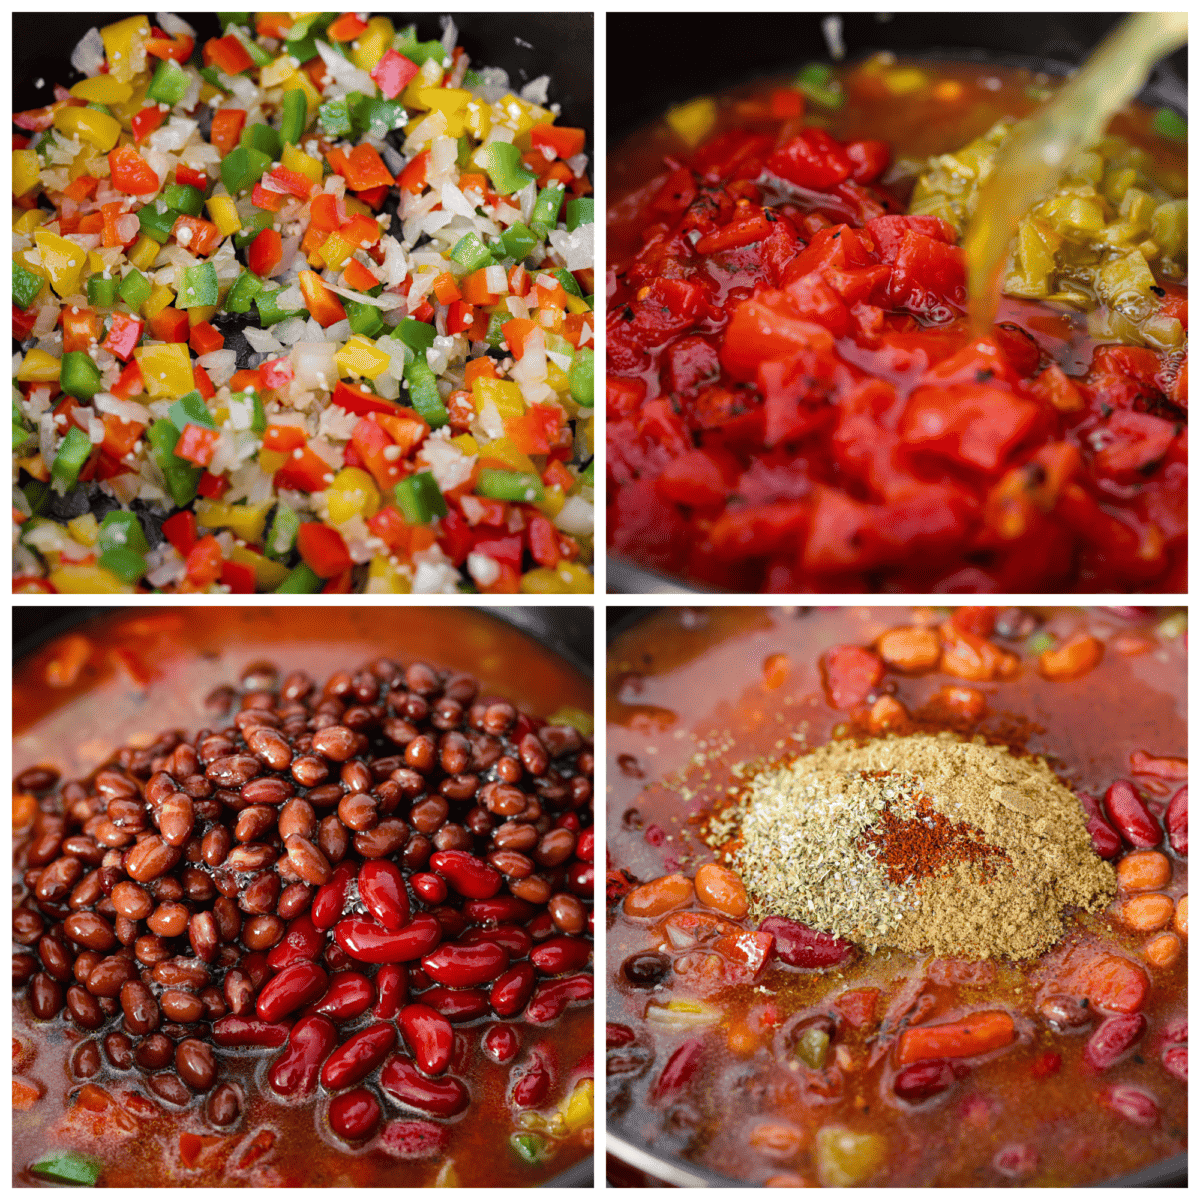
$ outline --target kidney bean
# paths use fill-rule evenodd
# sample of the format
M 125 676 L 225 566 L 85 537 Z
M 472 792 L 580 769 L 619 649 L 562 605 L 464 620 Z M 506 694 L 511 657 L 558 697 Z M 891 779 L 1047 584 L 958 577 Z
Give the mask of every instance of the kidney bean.
M 378 1023 L 355 1033 L 328 1057 L 321 1071 L 321 1082 L 327 1088 L 335 1090 L 360 1081 L 372 1072 L 383 1060 L 396 1044 L 397 1036 L 395 1027 L 389 1023 Z
M 331 864 L 340 863 L 349 851 L 350 839 L 346 829 L 334 814 L 323 818 L 318 828 L 318 845 Z
M 190 1103 L 192 1095 L 177 1074 L 165 1072 L 151 1076 L 147 1081 L 150 1089 L 158 1096 L 170 1104 L 182 1107 Z
M 534 967 L 529 963 L 522 962 L 513 965 L 496 980 L 490 992 L 490 1002 L 496 1014 L 506 1017 L 514 1016 L 522 1010 L 528 1002 L 533 992 L 536 976 Z
M 281 772 L 287 770 L 292 762 L 292 750 L 286 739 L 274 729 L 261 726 L 250 731 L 245 738 L 248 747 L 272 770 Z
M 329 988 L 323 997 L 308 1010 L 328 1017 L 335 1021 L 349 1021 L 361 1015 L 376 1001 L 376 989 L 371 980 L 361 973 L 353 971 L 342 971 L 332 977 Z
M 567 870 L 566 882 L 569 890 L 577 896 L 589 899 L 593 897 L 595 889 L 595 876 L 593 864 L 577 861 L 570 864 Z
M 586 910 L 578 898 L 568 893 L 559 893 L 552 896 L 548 902 L 548 913 L 555 927 L 561 932 L 568 935 L 580 935 L 586 927 Z
M 1119 834 L 1101 817 L 1097 815 L 1089 817 L 1087 824 L 1087 830 L 1091 838 L 1094 851 L 1102 858 L 1110 860 L 1117 857 L 1122 848 L 1122 842 Z
M 143 1069 L 148 1071 L 161 1069 L 171 1063 L 174 1055 L 174 1045 L 164 1033 L 154 1033 L 142 1041 L 133 1049 L 132 1056 L 134 1062 Z
M 284 888 L 277 903 L 276 914 L 285 921 L 290 921 L 302 914 L 308 914 L 317 889 L 302 883 L 293 883 Z
M 327 883 L 318 890 L 314 899 L 310 915 L 313 924 L 319 931 L 333 927 L 342 915 L 345 903 L 345 896 L 348 884 L 355 876 L 355 870 L 352 864 L 338 865 Z
M 102 1062 L 99 1048 L 94 1040 L 89 1039 L 79 1045 L 72 1057 L 70 1067 L 72 1075 L 78 1079 L 86 1079 L 91 1078 L 99 1072 L 102 1066 Z
M 276 944 L 284 934 L 285 927 L 283 922 L 276 916 L 264 914 L 254 916 L 245 922 L 241 933 L 243 944 L 249 949 L 256 951 L 266 951 Z
M 555 867 L 567 861 L 575 851 L 576 836 L 570 829 L 552 829 L 541 837 L 533 852 L 534 859 L 543 867 Z
M 256 1006 L 257 1015 L 263 1021 L 274 1022 L 296 1009 L 319 999 L 328 988 L 328 975 L 321 967 L 314 963 L 304 961 L 294 963 L 286 967 L 265 984 L 258 996 Z
M 581 974 L 544 981 L 538 984 L 525 1011 L 525 1020 L 536 1023 L 543 1023 L 557 1019 L 571 1002 L 590 1000 L 594 993 L 594 982 L 592 976 Z
M 532 1067 L 517 1077 L 511 1093 L 512 1104 L 517 1108 L 534 1108 L 543 1102 L 549 1092 L 552 1080 L 548 1070 L 540 1063 L 535 1063 Z
M 328 861 L 319 849 L 301 836 L 293 834 L 285 840 L 288 859 L 296 872 L 304 882 L 314 886 L 324 885 L 331 879 L 332 871 Z
M 76 1024 L 85 1029 L 96 1029 L 103 1025 L 106 1019 L 97 999 L 83 987 L 76 984 L 67 988 L 65 996 L 66 1007 Z
M 444 902 L 448 895 L 448 889 L 445 880 L 438 875 L 426 872 L 419 872 L 409 876 L 408 882 L 416 893 L 427 903 L 435 905 Z
M 374 1094 L 366 1088 L 358 1088 L 334 1097 L 329 1106 L 329 1123 L 333 1133 L 347 1141 L 356 1141 L 368 1137 L 377 1126 L 381 1116 L 381 1108 Z
M 341 763 L 346 761 L 354 754 L 357 743 L 355 732 L 344 726 L 334 724 L 319 730 L 312 736 L 312 751 L 331 761 Z
M 1162 841 L 1162 832 L 1158 823 L 1147 810 L 1144 802 L 1132 785 L 1125 780 L 1117 780 L 1109 787 L 1104 796 L 1104 811 L 1112 823 L 1129 844 L 1143 848 L 1156 846 Z
M 430 856 L 430 867 L 461 895 L 471 900 L 486 900 L 494 897 L 499 890 L 502 882 L 499 872 L 472 854 L 459 850 L 442 850 Z
M 264 1047 L 277 1048 L 285 1044 L 290 1032 L 288 1024 L 277 1023 L 231 1014 L 213 1023 L 212 1030 L 213 1040 L 219 1045 L 229 1047 Z
M 556 975 L 578 970 L 587 964 L 591 956 L 591 948 L 589 943 L 582 939 L 566 937 L 555 937 L 541 944 L 531 952 L 530 957 L 535 967 L 544 974 Z
M 295 794 L 295 787 L 290 781 L 276 777 L 254 778 L 240 788 L 240 800 L 247 805 L 263 805 L 277 807 Z M 294 776 L 297 769 L 294 762 L 292 769 Z M 320 760 L 310 760 L 318 764 Z M 321 764 L 322 772 L 326 768 Z
M 493 982 L 506 970 L 509 960 L 508 950 L 494 942 L 480 942 L 473 945 L 466 945 L 445 943 L 422 959 L 422 967 L 431 978 L 440 983 L 453 987 L 469 987 Z
M 454 1034 L 449 1020 L 441 1013 L 424 1003 L 414 1003 L 406 1006 L 399 1015 L 399 1020 L 405 1039 L 418 1065 L 426 1075 L 439 1075 L 449 1067 L 454 1040 Z
M 52 934 L 45 933 L 38 940 L 37 951 L 47 975 L 61 983 L 68 983 L 73 976 L 71 954 L 59 939 Z
M 204 1005 L 206 1019 L 211 1021 L 219 1019 L 229 1013 L 229 1007 L 225 1001 L 222 990 L 214 986 L 210 986 L 200 993 L 200 998 Z
M 39 964 L 38 960 L 35 955 L 28 953 L 19 953 L 12 956 L 13 974 L 12 978 L 14 990 L 23 986 L 36 974 Z
M 1166 1071 L 1186 1085 L 1188 1072 L 1188 1046 L 1184 1045 L 1171 1045 L 1164 1048 L 1161 1057 L 1162 1065 Z
M 1172 797 L 1167 809 L 1165 821 L 1170 845 L 1179 856 L 1187 857 L 1188 814 L 1187 807 L 1187 787 L 1185 783 Z
M 134 1053 L 132 1040 L 125 1034 L 120 1032 L 110 1032 L 103 1040 L 103 1045 L 105 1056 L 113 1067 L 118 1070 L 128 1070 L 134 1065 Z
M 218 786 L 224 788 L 240 788 L 262 774 L 262 764 L 256 756 L 248 754 L 230 754 L 218 758 L 208 763 L 205 772 L 206 778 Z
M 114 955 L 103 959 L 90 973 L 85 986 L 92 995 L 99 997 L 117 997 L 123 985 L 136 977 L 136 969 L 129 959 Z
M 379 822 L 373 829 L 355 834 L 353 841 L 355 849 L 361 857 L 373 859 L 383 858 L 396 853 L 403 847 L 409 836 L 408 825 L 398 818 L 390 818 Z
M 402 1058 L 394 1056 L 386 1062 L 380 1076 L 380 1087 L 398 1102 L 435 1116 L 450 1117 L 462 1112 L 469 1105 L 469 1095 L 461 1082 L 451 1076 L 437 1081 L 425 1079 L 414 1065 Z
M 672 1103 L 683 1095 L 702 1066 L 704 1059 L 704 1043 L 702 1039 L 696 1038 L 686 1041 L 673 1052 L 662 1071 L 649 1090 L 647 1097 L 648 1102 L 654 1105 L 664 1105 Z
M 364 792 L 346 794 L 338 803 L 337 817 L 345 827 L 355 832 L 364 832 L 373 829 L 379 821 L 378 802 L 374 797 Z
M 179 1043 L 175 1051 L 175 1065 L 180 1078 L 191 1088 L 202 1093 L 210 1090 L 215 1082 L 217 1073 L 217 1064 L 211 1046 L 197 1038 L 188 1038 Z
M 266 805 L 251 805 L 238 812 L 233 832 L 234 839 L 240 843 L 256 842 L 270 832 L 277 825 L 278 815 L 275 809 Z
M 205 1106 L 206 1115 L 213 1124 L 219 1127 L 225 1127 L 234 1123 L 240 1116 L 243 1104 L 241 1092 L 237 1085 L 227 1082 L 218 1086 L 209 1096 Z
M 1096 1070 L 1104 1070 L 1121 1058 L 1143 1035 L 1147 1027 L 1146 1019 L 1140 1012 L 1106 1017 L 1089 1038 L 1083 1053 L 1084 1061 Z
M 158 878 L 174 867 L 181 857 L 180 849 L 166 843 L 163 839 L 155 835 L 149 835 L 132 847 L 125 856 L 125 870 L 132 879 L 139 883 L 146 883 Z
M 248 976 L 242 970 L 234 969 L 228 972 L 223 982 L 223 995 L 231 1012 L 239 1015 L 248 1011 L 254 1002 L 255 989 Z
M 41 914 L 29 908 L 19 907 L 14 909 L 13 916 L 13 939 L 15 943 L 28 946 L 37 944 L 45 929 L 45 922 Z
M 387 931 L 395 932 L 403 928 L 410 920 L 410 907 L 403 874 L 393 863 L 382 860 L 371 860 L 363 864 L 359 872 L 357 882 L 359 893 L 368 910 Z
M 398 963 L 389 963 L 381 966 L 374 977 L 374 986 L 377 992 L 377 999 L 374 1004 L 373 1015 L 380 1020 L 395 1020 L 405 1002 L 408 994 L 408 968 Z
M 68 855 L 54 860 L 43 868 L 33 889 L 36 900 L 45 903 L 53 903 L 61 900 L 68 895 L 83 874 L 84 864 L 78 857 Z M 33 865 L 34 859 L 27 854 L 28 861 Z
M 925 1061 L 912 1064 L 898 1072 L 893 1082 L 893 1090 L 898 1097 L 910 1103 L 918 1103 L 944 1092 L 954 1084 L 959 1077 L 950 1061 L 942 1059 Z
M 307 1096 L 315 1089 L 321 1065 L 337 1044 L 337 1033 L 332 1021 L 322 1014 L 301 1017 L 291 1029 L 286 1050 L 274 1063 L 267 1075 L 273 1089 L 280 1094 L 292 1098 Z
M 529 954 L 532 946 L 532 939 L 526 930 L 514 925 L 503 925 L 492 929 L 472 928 L 461 934 L 459 940 L 465 945 L 473 945 L 483 941 L 490 941 L 505 948 L 513 961 Z
M 184 1024 L 189 1024 L 200 1020 L 204 1014 L 204 1003 L 196 994 L 179 989 L 168 989 L 161 994 L 158 1001 L 162 1011 L 168 1020 Z
M 231 834 L 225 826 L 221 825 L 210 828 L 205 832 L 201 844 L 201 857 L 206 864 L 211 867 L 219 867 L 224 863 L 233 844 Z
M 157 907 L 147 920 L 147 925 L 151 932 L 162 938 L 176 937 L 186 930 L 190 914 L 188 909 L 182 904 L 168 902 Z
M 839 965 L 849 960 L 853 954 L 853 945 L 826 933 L 812 930 L 801 924 L 782 917 L 771 916 L 764 919 L 759 926 L 760 931 L 773 934 L 775 941 L 775 951 L 781 960 L 791 966 L 812 969 Z
M 122 773 L 110 769 L 106 769 L 99 772 L 95 778 L 94 785 L 98 794 L 107 799 L 118 798 L 135 797 L 139 795 L 139 790 L 135 782 Z
M 139 980 L 133 980 L 123 984 L 120 993 L 120 1000 L 124 1015 L 125 1025 L 133 1034 L 142 1035 L 151 1033 L 158 1027 L 160 1019 L 159 1005 L 150 988 Z
M 1085 1029 L 1091 1026 L 1094 1014 L 1089 1005 L 1079 997 L 1055 994 L 1047 997 L 1038 1005 L 1038 1011 L 1051 1027 L 1061 1032 Z
M 157 824 L 164 841 L 174 847 L 182 847 L 190 837 L 195 824 L 194 805 L 191 797 L 184 793 L 178 792 L 167 797 L 162 803 L 157 814 Z
M 516 1056 L 520 1047 L 520 1039 L 513 1027 L 506 1024 L 493 1024 L 486 1030 L 481 1041 L 481 1046 L 485 1055 L 493 1061 L 501 1065 L 508 1063 Z
M 1107 1088 L 1100 1094 L 1100 1101 L 1102 1105 L 1131 1123 L 1140 1127 L 1151 1127 L 1157 1123 L 1159 1115 L 1158 1103 L 1143 1089 L 1127 1084 L 1117 1084 Z
M 148 967 L 152 967 L 166 960 L 170 956 L 170 952 L 163 940 L 157 936 L 148 934 L 137 937 L 134 943 L 134 951 L 136 960 Z
M 297 961 L 315 959 L 320 952 L 325 941 L 323 933 L 317 930 L 308 914 L 304 913 L 295 919 L 289 926 L 284 936 L 270 951 L 267 956 L 268 965 L 277 971 Z
M 490 923 L 503 924 L 529 922 L 536 912 L 535 907 L 526 901 L 510 896 L 500 896 L 489 900 L 469 901 L 463 905 L 461 911 L 464 917 L 473 924 L 486 924 Z
M 193 958 L 176 957 L 157 964 L 151 971 L 152 981 L 165 987 L 181 987 L 196 990 L 210 983 L 211 973 L 206 963 Z
M 488 994 L 480 988 L 452 988 L 441 986 L 434 986 L 425 989 L 420 996 L 420 1001 L 436 1011 L 453 1024 L 457 1024 L 472 1021 L 489 1013 L 490 1009 Z
M 338 943 L 351 957 L 363 962 L 384 963 L 409 961 L 429 953 L 441 940 L 441 927 L 436 918 L 429 914 L 419 914 L 400 932 L 390 932 L 373 921 L 352 917 L 339 921 L 333 931 Z

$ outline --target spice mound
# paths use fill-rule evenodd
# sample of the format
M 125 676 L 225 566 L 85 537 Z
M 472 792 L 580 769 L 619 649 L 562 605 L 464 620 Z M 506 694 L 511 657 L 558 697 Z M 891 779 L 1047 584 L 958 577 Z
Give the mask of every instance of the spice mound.
M 745 883 L 755 918 L 778 914 L 876 950 L 881 946 L 967 958 L 1033 958 L 1062 938 L 1067 909 L 1102 910 L 1115 893 L 1114 868 L 1095 854 L 1079 802 L 1040 758 L 1017 758 L 1006 748 L 944 734 L 833 742 L 784 766 L 757 773 L 741 796 L 710 821 L 705 837 Z

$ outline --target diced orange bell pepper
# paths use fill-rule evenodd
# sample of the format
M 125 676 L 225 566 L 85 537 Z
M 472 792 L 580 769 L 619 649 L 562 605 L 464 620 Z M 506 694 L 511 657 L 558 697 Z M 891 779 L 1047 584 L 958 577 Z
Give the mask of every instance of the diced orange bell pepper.
M 551 125 L 535 125 L 530 131 L 530 143 L 536 150 L 548 149 L 555 158 L 568 159 L 582 152 L 586 142 L 586 130 L 579 128 L 562 127 Z
M 345 319 L 346 314 L 340 299 L 329 289 L 318 275 L 311 271 L 302 271 L 299 275 L 299 283 L 308 311 L 325 328 Z
M 423 190 L 427 182 L 427 170 L 429 158 L 429 151 L 425 150 L 415 156 L 403 169 L 397 181 L 397 185 L 403 190 L 415 194 Z
M 225 341 L 224 336 L 208 322 L 204 320 L 191 328 L 189 339 L 189 344 L 191 348 L 199 357 L 222 349 Z
M 464 277 L 461 282 L 460 289 L 464 300 L 471 305 L 478 307 L 489 307 L 498 303 L 500 295 L 489 290 L 487 283 L 487 267 L 479 269 Z
M 295 22 L 290 13 L 273 13 L 263 12 L 255 14 L 255 30 L 258 35 L 273 38 L 277 40 L 284 40 Z
M 229 391 L 234 392 L 248 392 L 252 388 L 257 392 L 265 391 L 266 386 L 263 382 L 262 372 L 256 367 L 244 367 L 239 371 L 234 371 L 233 377 L 229 382 Z
M 263 449 L 289 453 L 306 445 L 307 437 L 303 428 L 294 425 L 268 424 L 263 439 Z
M 81 203 L 96 192 L 99 182 L 98 178 L 88 175 L 81 175 L 71 182 L 62 194 L 76 203 Z
M 168 306 L 149 320 L 149 327 L 153 336 L 161 341 L 172 343 L 187 343 L 189 336 L 189 321 L 187 312 Z
M 454 301 L 462 298 L 454 276 L 448 272 L 443 272 L 434 280 L 433 292 L 440 304 L 449 305 Z
M 210 399 L 216 394 L 216 390 L 206 371 L 197 363 L 193 363 L 193 375 L 196 388 L 204 399 Z
M 501 332 L 514 358 L 519 359 L 523 357 L 525 352 L 525 341 L 540 327 L 534 320 L 522 318 L 514 318 L 501 325 Z
M 141 156 L 130 146 L 118 146 L 108 153 L 108 159 L 112 185 L 118 191 L 132 195 L 146 195 L 156 192 L 160 185 L 157 174 Z
M 376 149 L 371 144 L 362 144 L 354 148 L 348 156 L 346 177 L 348 186 L 355 192 L 373 188 L 394 186 L 395 181 Z
M 394 444 L 400 447 L 403 457 L 408 458 L 421 443 L 429 432 L 429 425 L 419 416 L 401 416 L 392 414 L 378 413 L 373 418 L 386 432 Z
M 182 64 L 187 62 L 193 52 L 195 45 L 195 39 L 189 35 L 182 33 L 174 37 L 151 37 L 144 42 L 146 51 L 149 55 L 163 60 L 170 59 Z
M 220 231 L 215 224 L 204 219 L 181 214 L 177 219 L 172 230 L 172 235 L 179 244 L 198 257 L 207 257 L 216 249 L 221 240 Z
M 211 130 L 210 141 L 220 152 L 223 157 L 229 154 L 237 145 L 246 121 L 247 113 L 243 110 L 222 107 L 214 113 Z
M 262 278 L 268 278 L 279 265 L 282 259 L 282 242 L 279 232 L 271 227 L 260 232 L 250 246 L 248 252 L 248 264 L 251 271 Z
M 341 224 L 337 211 L 337 202 L 335 197 L 329 193 L 322 192 L 313 197 L 310 206 L 310 228 L 314 227 L 326 232 L 331 232 L 339 228 Z
M 379 279 L 366 267 L 356 259 L 352 259 L 347 262 L 343 275 L 343 284 L 348 288 L 362 292 L 368 292 L 379 284 Z
M 95 343 L 99 342 L 103 329 L 100 315 L 93 309 L 70 305 L 64 307 L 59 314 L 63 332 L 63 351 L 67 353 L 74 352 L 89 353 Z
M 528 272 L 522 263 L 516 263 L 510 269 L 508 275 L 509 292 L 519 297 L 527 296 L 532 287 L 532 282 Z
M 145 388 L 139 364 L 135 358 L 124 367 L 117 381 L 111 388 L 112 394 L 122 399 L 128 399 L 144 393 Z
M 349 42 L 360 36 L 368 27 L 356 13 L 345 13 L 340 16 L 328 27 L 327 34 L 332 40 L 340 42 Z
M 306 522 L 301 524 L 297 533 L 296 546 L 302 560 L 319 577 L 327 579 L 352 568 L 353 563 L 342 537 L 335 529 L 319 522 Z
M 186 559 L 186 573 L 188 581 L 198 587 L 205 587 L 220 580 L 223 557 L 220 545 L 214 535 L 207 535 L 195 543 Z
M 464 371 L 464 384 L 469 390 L 476 378 L 499 378 L 494 361 L 489 355 L 482 355 L 467 362 Z
M 560 487 L 565 494 L 574 486 L 575 478 L 562 462 L 555 460 L 548 465 L 542 476 L 543 483 L 547 487 Z
M 550 450 L 541 418 L 535 411 L 529 409 L 518 416 L 506 417 L 503 421 L 506 436 L 519 450 L 528 455 L 546 454 Z
M 361 214 L 341 227 L 340 234 L 348 243 L 357 248 L 365 248 L 375 245 L 380 239 L 380 227 L 378 221 Z
M 568 314 L 564 317 L 561 335 L 576 348 L 582 345 L 594 344 L 593 335 L 589 334 L 585 340 L 585 331 L 590 331 L 593 327 L 591 314 Z
M 304 491 L 315 492 L 326 490 L 334 477 L 334 472 L 328 463 L 306 445 L 301 449 L 295 450 L 288 462 L 275 473 L 274 484 L 276 488 L 291 488 Z
M 208 39 L 203 48 L 203 61 L 206 66 L 214 66 L 232 76 L 236 76 L 249 69 L 254 65 L 253 59 L 238 38 L 231 34 L 220 38 Z

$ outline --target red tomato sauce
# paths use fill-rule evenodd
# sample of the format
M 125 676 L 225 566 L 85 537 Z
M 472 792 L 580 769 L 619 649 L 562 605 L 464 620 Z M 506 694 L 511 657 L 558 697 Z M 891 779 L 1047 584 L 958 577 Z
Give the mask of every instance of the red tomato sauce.
M 740 591 L 863 591 L 970 592 L 1182 590 L 1186 577 L 1186 354 L 1091 342 L 1080 316 L 1041 302 L 1005 298 L 991 338 L 977 339 L 965 319 L 965 264 L 952 227 L 937 218 L 904 216 L 908 185 L 895 160 L 954 150 L 1004 116 L 1023 117 L 1032 107 L 1025 72 L 938 66 L 936 74 L 963 87 L 954 107 L 879 95 L 852 73 L 845 77 L 848 103 L 830 118 L 783 117 L 763 86 L 720 97 L 713 135 L 692 151 L 661 122 L 610 155 L 607 383 L 610 548 L 619 556 L 706 587 Z M 1172 149 L 1148 132 L 1148 112 L 1119 117 L 1112 130 L 1175 162 Z M 1186 288 L 1171 284 L 1163 301 L 1186 322 Z

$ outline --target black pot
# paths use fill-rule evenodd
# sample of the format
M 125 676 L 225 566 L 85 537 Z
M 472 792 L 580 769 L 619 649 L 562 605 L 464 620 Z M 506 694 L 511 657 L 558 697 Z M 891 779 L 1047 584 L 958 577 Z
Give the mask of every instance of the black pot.
M 621 50 L 609 56 L 608 138 L 610 147 L 654 120 L 673 104 L 763 78 L 779 76 L 817 59 L 832 60 L 822 26 L 831 13 L 715 14 L 691 12 L 684 22 L 677 15 L 622 13 L 607 16 L 608 44 Z M 1027 67 L 1061 75 L 1079 66 L 1124 14 L 1048 13 L 939 12 L 935 13 L 838 13 L 847 62 L 887 49 L 902 57 L 969 61 Z M 607 590 L 620 594 L 708 591 L 609 554 Z M 1185 48 L 1158 65 L 1139 98 L 1151 107 L 1168 107 L 1187 115 L 1187 53 Z
M 562 106 L 561 124 L 593 130 L 593 16 L 589 13 L 505 13 L 472 12 L 453 15 L 462 44 L 477 65 L 504 67 L 517 87 L 545 73 L 551 77 L 550 99 Z M 69 64 L 70 53 L 87 31 L 127 17 L 130 13 L 17 13 L 13 17 L 13 108 L 17 111 L 52 103 L 54 83 L 69 87 L 81 77 Z M 197 30 L 200 42 L 221 33 L 215 13 L 187 12 L 180 14 Z M 422 39 L 440 38 L 442 29 L 435 15 L 393 15 L 395 25 L 414 20 Z

